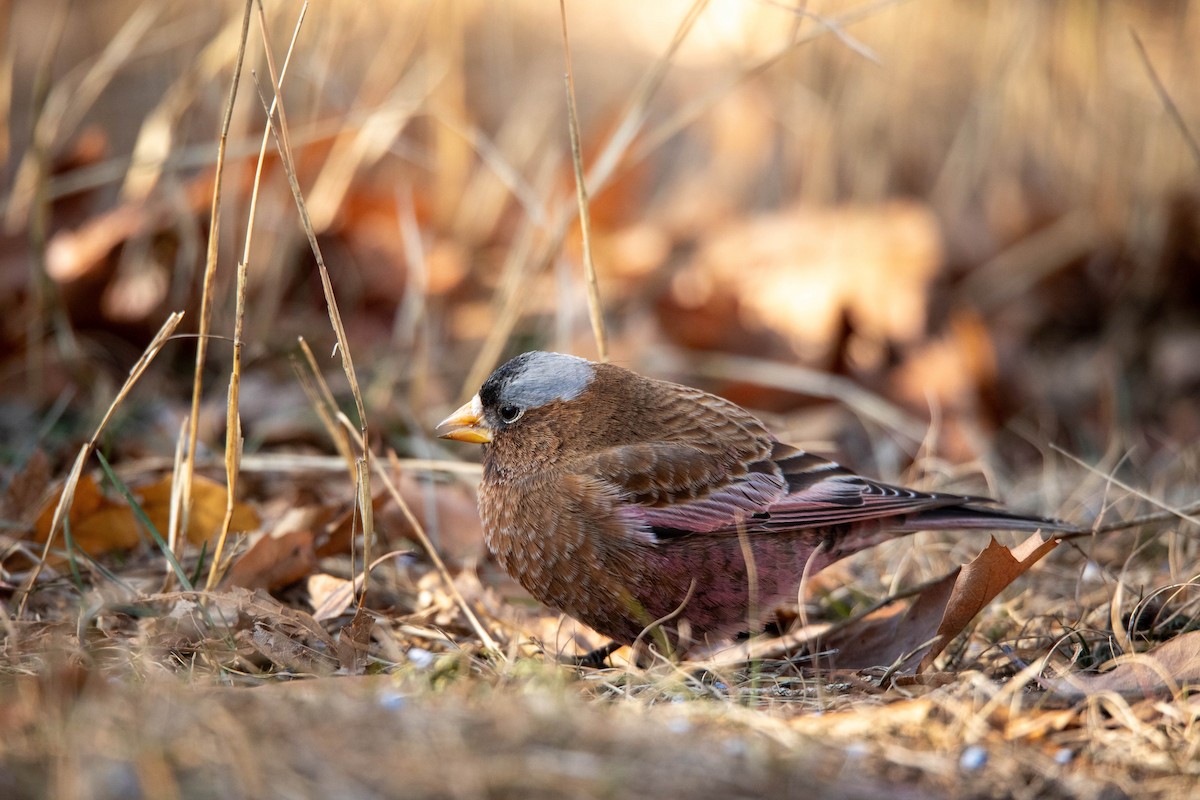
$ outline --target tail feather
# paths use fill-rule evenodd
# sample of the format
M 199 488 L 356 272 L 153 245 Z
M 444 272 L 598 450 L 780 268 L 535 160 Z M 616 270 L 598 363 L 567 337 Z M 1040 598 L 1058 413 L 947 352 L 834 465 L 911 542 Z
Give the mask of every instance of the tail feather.
M 1038 530 L 1072 532 L 1082 531 L 1079 527 L 1058 519 L 1018 514 L 996 509 L 982 508 L 972 505 L 961 505 L 930 509 L 907 516 L 902 524 L 896 525 L 895 530 L 910 532 L 923 530 L 978 529 L 1007 530 L 1032 532 Z

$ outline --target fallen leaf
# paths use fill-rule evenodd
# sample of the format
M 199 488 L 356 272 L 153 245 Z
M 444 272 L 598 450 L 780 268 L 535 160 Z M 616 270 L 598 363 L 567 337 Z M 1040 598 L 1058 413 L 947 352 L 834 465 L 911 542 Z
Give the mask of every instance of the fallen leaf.
M 337 642 L 337 653 L 343 671 L 352 675 L 362 674 L 365 670 L 374 618 L 371 614 L 360 607 L 350 623 L 342 627 Z
M 355 503 L 351 502 L 341 514 L 324 526 L 324 534 L 320 537 L 315 554 L 320 558 L 349 553 L 355 536 L 361 533 L 361 523 Z M 380 509 L 385 505 L 388 498 L 384 492 L 380 491 L 375 494 L 372 504 L 378 529 Z
M 308 578 L 307 585 L 310 601 L 314 609 L 313 616 L 318 622 L 338 617 L 347 609 L 354 598 L 354 592 L 357 582 L 322 573 L 313 575 Z
M 336 644 L 332 637 L 306 612 L 283 605 L 261 589 L 254 592 L 236 586 L 229 591 L 214 595 L 214 600 L 223 608 L 222 619 L 236 618 L 238 653 L 246 657 L 261 656 L 277 666 L 293 671 L 328 675 L 339 667 L 335 654 Z
M 1065 673 L 1055 678 L 1041 678 L 1040 682 L 1048 689 L 1071 700 L 1076 701 L 1102 693 L 1113 693 L 1132 698 L 1150 697 L 1154 695 L 1178 695 L 1182 688 L 1200 686 L 1200 631 L 1191 631 L 1160 644 L 1145 653 L 1120 656 L 1110 662 L 1112 669 L 1098 674 Z
M 198 475 L 193 477 L 192 494 L 192 506 L 188 517 L 187 540 L 194 545 L 213 539 L 220 531 L 225 516 L 227 492 L 225 486 L 210 479 Z M 172 476 L 168 475 L 162 479 L 136 491 L 144 511 L 159 532 L 165 537 L 169 527 L 172 484 Z M 244 532 L 256 530 L 261 525 L 257 514 L 249 505 L 235 501 L 230 528 L 230 532 Z
M 908 606 L 898 601 L 872 612 L 854 625 L 840 627 L 820 640 L 819 648 L 837 650 L 832 662 L 839 668 L 898 667 L 896 674 L 926 672 L 948 643 L 961 632 L 991 600 L 1057 545 L 1057 539 L 1046 540 L 1036 533 L 1012 550 L 997 543 L 994 538 L 972 562 L 924 588 Z
M 294 530 L 278 535 L 272 533 L 262 535 L 231 566 L 222 581 L 222 585 L 243 587 L 249 589 L 278 589 L 296 582 L 311 574 L 317 565 L 313 531 L 308 530 Z
M 975 616 L 1003 590 L 1059 544 L 1057 539 L 1046 539 L 1039 533 L 1033 533 L 1023 542 L 1011 550 L 991 539 L 987 548 L 969 564 L 963 567 L 946 608 L 946 612 L 937 630 L 937 639 L 921 660 L 918 671 L 923 672 L 929 669 L 936 658 L 954 637 L 961 633 Z
M 934 636 L 943 617 L 961 571 L 956 569 L 922 591 L 911 604 L 906 606 L 903 601 L 897 601 L 874 611 L 854 624 L 837 628 L 830 635 L 821 638 L 817 647 L 821 650 L 835 650 L 832 661 L 838 668 L 861 669 L 879 666 L 888 667 L 903 659 L 900 672 L 911 671 Z
M 67 519 L 70 529 L 70 534 L 75 544 L 89 554 L 95 555 L 112 550 L 133 548 L 142 540 L 134 514 L 127 505 L 110 499 L 103 493 L 94 478 L 89 475 L 82 475 L 76 485 Z M 49 535 L 54 513 L 64 490 L 61 486 L 44 505 L 34 527 L 36 542 L 45 543 Z M 60 547 L 64 540 L 58 537 L 57 542 Z

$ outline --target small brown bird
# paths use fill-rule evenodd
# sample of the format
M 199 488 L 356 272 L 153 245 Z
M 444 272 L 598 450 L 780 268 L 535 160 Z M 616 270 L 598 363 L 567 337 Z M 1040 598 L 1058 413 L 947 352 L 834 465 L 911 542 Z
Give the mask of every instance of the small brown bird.
M 485 445 L 479 502 L 486 544 L 505 570 L 541 601 L 581 621 L 618 643 L 631 644 L 646 632 L 680 651 L 756 628 L 777 605 L 795 598 L 802 575 L 890 538 L 935 529 L 1069 530 L 1066 523 L 987 507 L 987 498 L 923 492 L 866 479 L 833 462 L 775 440 L 759 420 L 736 404 L 694 388 L 642 376 L 621 367 L 550 352 L 528 352 L 508 361 L 487 379 L 477 395 L 437 426 L 440 437 Z

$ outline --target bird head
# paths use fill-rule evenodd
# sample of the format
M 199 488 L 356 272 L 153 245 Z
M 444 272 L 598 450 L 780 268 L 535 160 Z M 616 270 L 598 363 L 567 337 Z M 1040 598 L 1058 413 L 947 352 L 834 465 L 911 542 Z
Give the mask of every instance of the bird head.
M 515 357 L 497 369 L 485 382 L 477 394 L 438 425 L 436 430 L 439 437 L 473 443 L 491 443 L 507 438 L 511 432 L 523 428 L 532 431 L 552 407 L 561 410 L 557 417 L 562 418 L 561 409 L 584 393 L 595 377 L 595 364 L 577 357 L 558 353 L 534 351 Z

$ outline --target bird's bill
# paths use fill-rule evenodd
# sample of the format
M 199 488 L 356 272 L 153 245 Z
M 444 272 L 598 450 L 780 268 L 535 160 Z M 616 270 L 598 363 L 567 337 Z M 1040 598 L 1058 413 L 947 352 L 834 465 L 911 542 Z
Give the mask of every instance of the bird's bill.
M 436 426 L 436 432 L 439 438 L 449 439 L 471 443 L 487 443 L 492 441 L 492 432 L 484 420 L 480 397 L 476 395 L 470 400 Z

